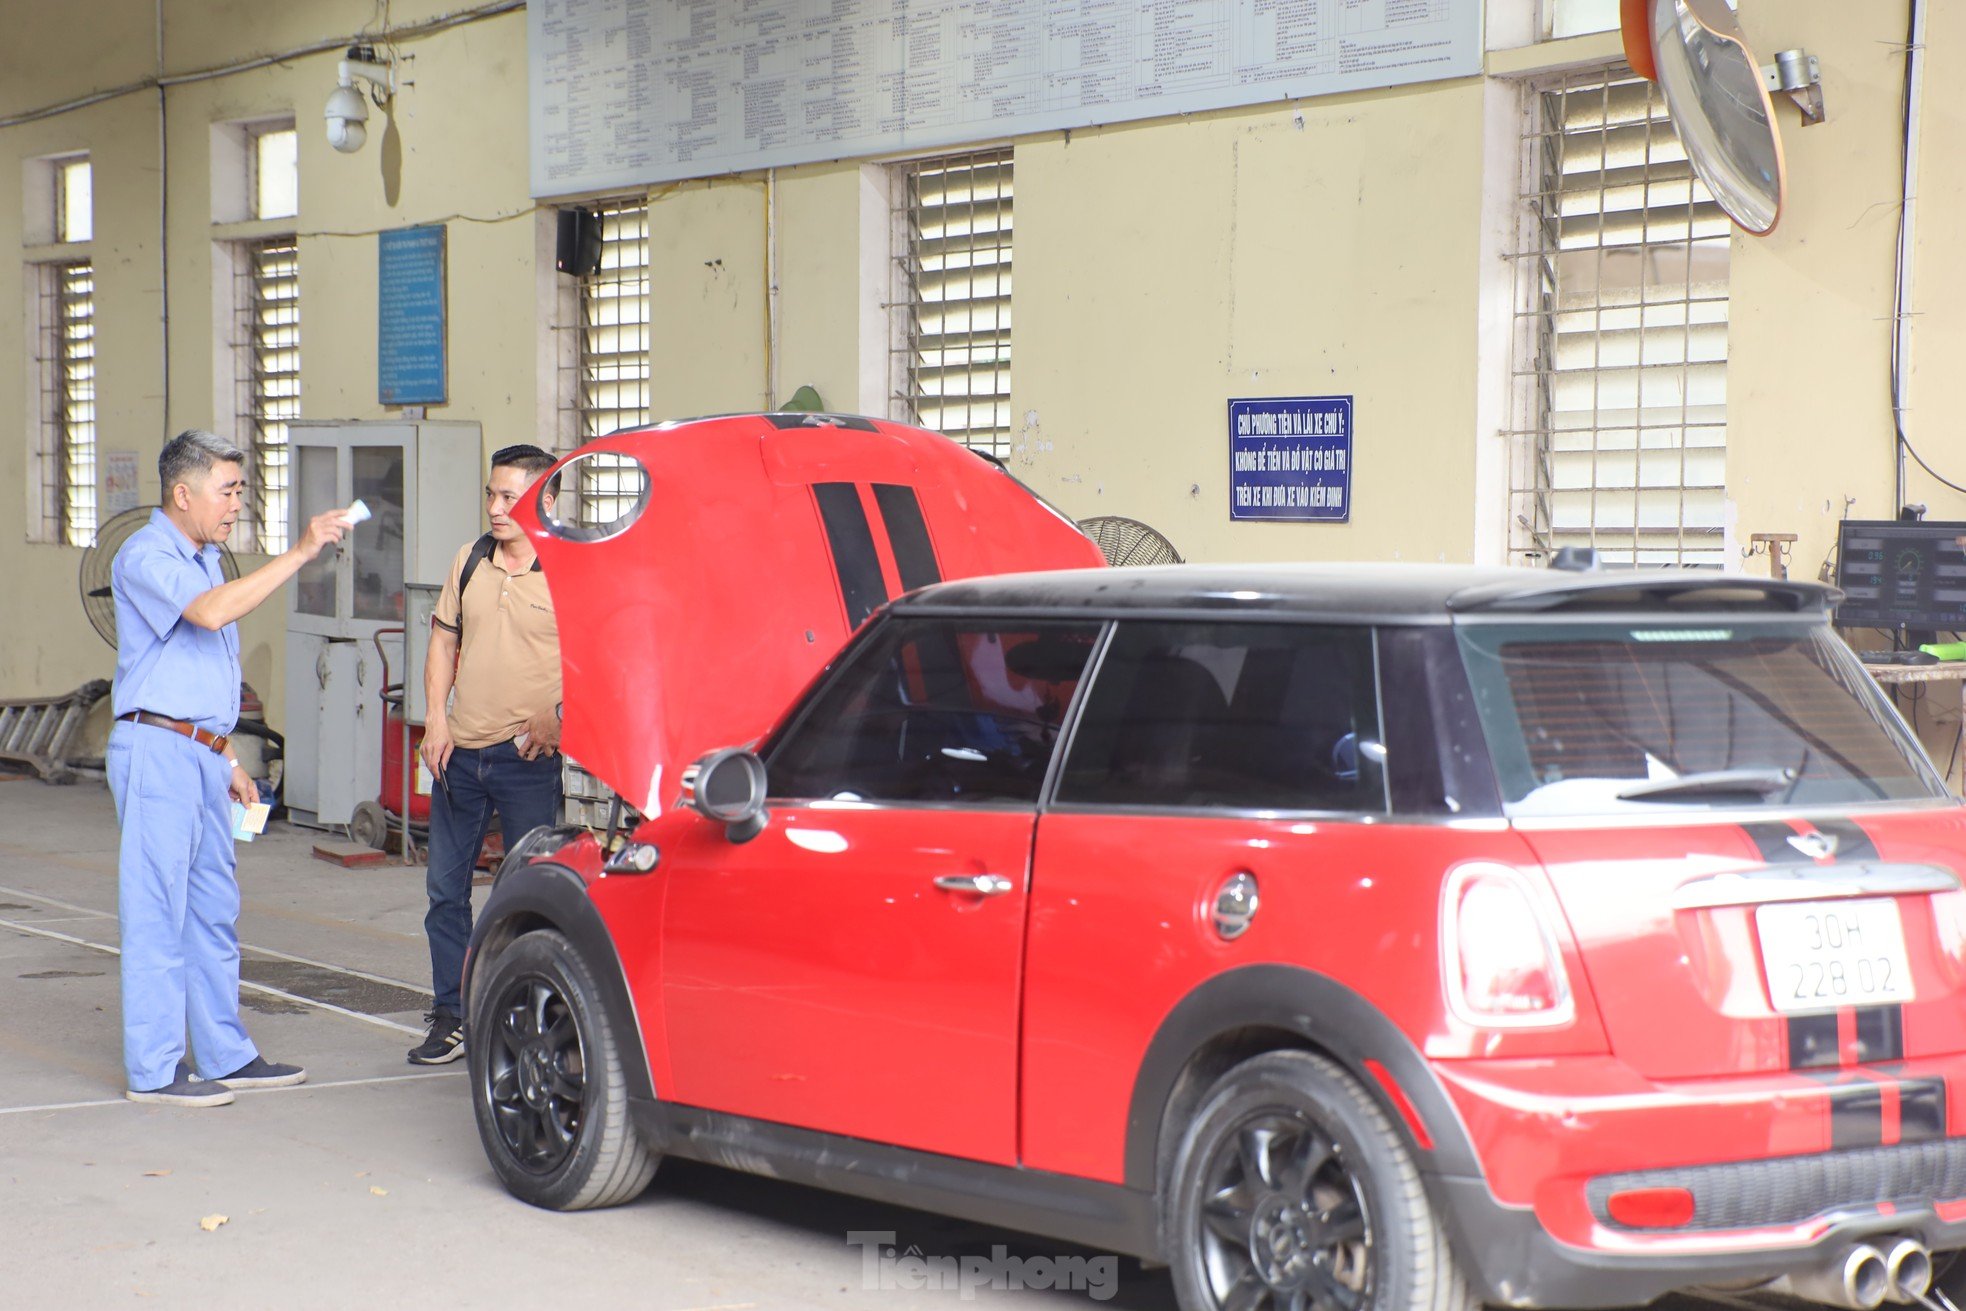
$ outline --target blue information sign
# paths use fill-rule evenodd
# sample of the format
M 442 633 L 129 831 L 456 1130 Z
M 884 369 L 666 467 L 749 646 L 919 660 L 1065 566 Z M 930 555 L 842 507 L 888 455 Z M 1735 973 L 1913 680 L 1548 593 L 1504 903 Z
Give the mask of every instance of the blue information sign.
M 378 399 L 385 405 L 441 404 L 447 402 L 446 338 L 446 229 L 440 225 L 385 231 L 379 235 L 378 282 Z
M 1228 404 L 1231 463 L 1231 519 L 1348 522 L 1351 496 L 1353 396 L 1233 399 Z

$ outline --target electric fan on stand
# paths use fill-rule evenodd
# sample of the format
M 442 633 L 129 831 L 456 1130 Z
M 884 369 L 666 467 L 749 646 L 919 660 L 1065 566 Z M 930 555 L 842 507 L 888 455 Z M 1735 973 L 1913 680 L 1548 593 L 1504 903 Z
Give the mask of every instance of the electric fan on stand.
M 94 544 L 85 549 L 81 561 L 79 582 L 83 608 L 93 627 L 113 649 L 117 644 L 115 615 L 111 591 L 111 568 L 115 556 L 127 539 L 148 522 L 154 507 L 140 506 L 119 513 L 108 520 L 97 532 Z M 240 576 L 236 561 L 228 548 L 221 546 L 221 569 L 228 582 Z
M 1135 566 L 1183 563 L 1183 558 L 1170 541 L 1154 528 L 1137 520 L 1118 516 L 1099 516 L 1080 521 L 1079 526 L 1101 550 L 1109 564 L 1115 566 Z
M 148 523 L 154 507 L 140 506 L 116 514 L 99 528 L 94 543 L 83 551 L 79 572 L 79 587 L 83 609 L 93 627 L 113 649 L 117 644 L 116 618 L 111 589 L 111 570 L 116 554 L 131 535 Z M 264 723 L 262 702 L 251 687 L 241 681 L 241 717 L 232 737 L 241 763 L 260 788 L 263 799 L 272 803 L 275 817 L 282 813 L 278 794 L 283 777 L 283 737 Z M 220 545 L 220 570 L 227 581 L 237 580 L 241 572 L 230 548 Z

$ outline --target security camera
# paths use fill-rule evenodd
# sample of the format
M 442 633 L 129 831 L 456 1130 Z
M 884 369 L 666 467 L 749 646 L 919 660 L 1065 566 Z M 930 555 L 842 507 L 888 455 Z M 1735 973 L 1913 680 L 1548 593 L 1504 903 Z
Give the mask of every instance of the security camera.
M 365 125 L 369 115 L 368 96 L 357 85 L 358 78 L 370 83 L 377 104 L 383 104 L 395 91 L 393 64 L 376 61 L 373 47 L 353 46 L 338 64 L 338 84 L 328 98 L 324 111 L 327 141 L 339 153 L 353 153 L 360 150 L 366 139 Z
M 332 148 L 341 153 L 353 153 L 360 150 L 366 139 L 365 125 L 369 112 L 366 98 L 362 92 L 349 85 L 339 85 L 331 93 L 324 108 L 327 139 Z

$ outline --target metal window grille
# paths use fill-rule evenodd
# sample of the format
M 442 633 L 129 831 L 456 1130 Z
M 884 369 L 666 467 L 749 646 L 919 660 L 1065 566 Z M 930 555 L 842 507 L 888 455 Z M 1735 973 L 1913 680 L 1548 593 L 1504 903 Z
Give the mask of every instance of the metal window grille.
M 599 271 L 580 281 L 576 403 L 579 441 L 584 442 L 619 430 L 645 426 L 651 421 L 649 206 L 643 201 L 607 203 L 600 206 L 601 256 Z M 607 456 L 581 461 L 578 486 L 562 489 L 577 498 L 577 522 L 591 526 L 614 521 L 632 504 L 634 495 L 626 461 Z
M 601 255 L 599 271 L 579 281 L 573 396 L 577 443 L 652 422 L 650 347 L 651 298 L 648 203 L 639 200 L 606 202 L 595 207 L 600 219 Z M 588 527 L 613 522 L 634 503 L 626 460 L 600 455 L 579 462 L 579 475 L 559 493 L 575 502 L 557 511 Z M 563 757 L 562 777 L 565 821 L 597 830 L 604 829 L 615 794 L 572 759 Z M 635 821 L 633 808 L 627 808 L 630 828 Z
M 236 413 L 238 431 L 249 454 L 248 493 L 242 518 L 248 531 L 244 538 L 269 555 L 283 552 L 289 544 L 290 449 L 288 424 L 300 414 L 300 315 L 297 240 L 291 236 L 238 243 L 234 265 Z
M 1609 564 L 1722 566 L 1730 227 L 1690 167 L 1655 84 L 1618 69 L 1576 74 L 1532 93 L 1522 198 L 1524 241 L 1516 259 L 1517 348 L 1512 499 L 1515 554 L 1536 559 L 1567 545 L 1594 546 Z
M 76 546 L 92 545 L 97 531 L 96 368 L 92 263 L 82 261 L 39 266 L 39 345 L 36 355 L 41 411 L 41 539 Z
M 900 316 L 892 413 L 1002 459 L 1010 454 L 1011 422 L 1010 394 L 1013 203 L 1013 164 L 1010 150 L 996 150 L 902 164 L 895 217 L 897 285 L 893 306 Z

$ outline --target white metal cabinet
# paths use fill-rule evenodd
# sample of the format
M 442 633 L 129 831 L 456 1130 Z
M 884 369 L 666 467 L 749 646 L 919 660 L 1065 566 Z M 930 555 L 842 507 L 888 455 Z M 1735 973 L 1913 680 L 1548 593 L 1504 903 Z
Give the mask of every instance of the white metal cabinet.
M 295 421 L 289 429 L 293 483 L 291 532 L 296 541 L 313 515 L 363 499 L 372 515 L 334 548 L 304 567 L 288 590 L 286 800 L 300 822 L 347 824 L 355 804 L 380 793 L 383 668 L 375 644 L 376 634 L 405 627 L 411 585 L 440 586 L 458 549 L 481 533 L 483 458 L 479 424 L 467 422 L 359 422 Z M 408 678 L 400 632 L 382 638 L 391 682 Z

